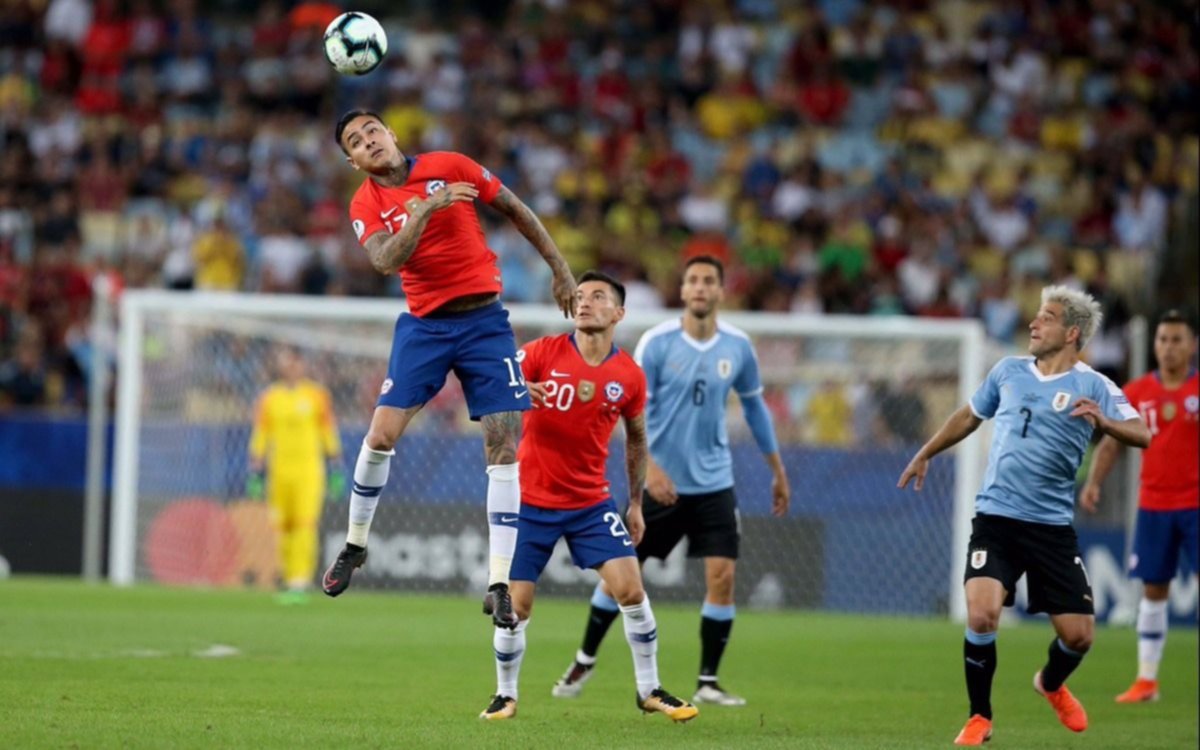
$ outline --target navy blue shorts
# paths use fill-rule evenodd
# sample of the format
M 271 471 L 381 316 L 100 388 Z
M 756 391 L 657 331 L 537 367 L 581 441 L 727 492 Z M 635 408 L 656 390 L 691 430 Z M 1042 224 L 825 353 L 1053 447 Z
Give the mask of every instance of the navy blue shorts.
M 609 560 L 624 557 L 636 557 L 635 548 L 615 503 L 611 498 L 595 505 L 577 510 L 554 510 L 522 504 L 518 526 L 517 546 L 511 568 L 510 579 L 536 582 L 549 560 L 558 540 L 565 537 L 575 566 L 584 569 L 592 569 Z
M 514 335 L 508 320 L 508 312 L 497 302 L 465 313 L 432 318 L 420 318 L 407 313 L 400 315 L 396 323 L 387 376 L 382 385 L 377 405 L 400 408 L 408 408 L 425 404 L 440 391 L 449 372 L 453 371 L 462 384 L 471 420 L 477 420 L 488 414 L 531 409 L 531 403 L 518 361 Z
M 1130 575 L 1147 583 L 1167 583 L 1175 577 L 1179 567 L 1179 552 L 1183 548 L 1193 573 L 1200 572 L 1200 510 L 1194 509 L 1171 511 L 1159 511 L 1138 509 L 1133 553 L 1130 562 Z

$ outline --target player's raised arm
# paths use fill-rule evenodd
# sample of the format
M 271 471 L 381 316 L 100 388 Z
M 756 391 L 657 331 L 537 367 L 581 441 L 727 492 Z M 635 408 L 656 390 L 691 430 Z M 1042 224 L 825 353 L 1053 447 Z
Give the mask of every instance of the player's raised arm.
M 374 268 L 383 275 L 393 275 L 406 263 L 416 249 L 421 236 L 434 212 L 450 206 L 457 202 L 472 201 L 478 196 L 478 189 L 470 183 L 456 182 L 448 185 L 425 200 L 410 199 L 405 206 L 408 218 L 394 235 L 380 230 L 368 237 L 364 244 Z
M 1096 512 L 1099 502 L 1101 486 L 1115 465 L 1120 453 L 1120 444 L 1115 438 L 1105 435 L 1094 450 L 1087 479 L 1080 495 L 1080 505 L 1089 512 Z
M 918 491 L 922 490 L 930 459 L 956 444 L 974 432 L 982 423 L 982 418 L 976 415 L 970 404 L 963 406 L 952 414 L 942 426 L 917 453 L 906 467 L 897 484 L 898 488 L 905 488 L 909 481 L 915 479 L 914 489 Z
M 521 233 L 534 247 L 549 266 L 553 272 L 552 292 L 558 306 L 564 313 L 564 317 L 574 317 L 576 301 L 575 295 L 576 283 L 568 265 L 555 243 L 536 214 L 519 198 L 506 187 L 502 186 L 490 205 L 508 218 Z

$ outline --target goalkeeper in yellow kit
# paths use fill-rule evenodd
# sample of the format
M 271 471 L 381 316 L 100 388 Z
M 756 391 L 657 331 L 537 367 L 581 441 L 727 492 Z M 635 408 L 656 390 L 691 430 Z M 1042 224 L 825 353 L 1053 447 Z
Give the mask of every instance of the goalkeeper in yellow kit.
M 329 392 L 324 386 L 306 377 L 304 362 L 294 349 L 282 348 L 276 357 L 279 379 L 266 388 L 257 401 L 249 449 L 251 470 L 247 484 L 247 496 L 260 500 L 265 494 L 270 506 L 273 524 L 276 529 L 286 601 L 301 601 L 313 579 L 316 567 L 318 524 L 325 493 L 337 499 L 345 494 L 345 474 L 341 464 L 341 448 Z

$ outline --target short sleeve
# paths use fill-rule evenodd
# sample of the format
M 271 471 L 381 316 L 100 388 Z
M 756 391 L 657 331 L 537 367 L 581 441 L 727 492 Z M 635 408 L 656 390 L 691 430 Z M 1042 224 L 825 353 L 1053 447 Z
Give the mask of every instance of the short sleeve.
M 365 244 L 366 239 L 380 231 L 388 231 L 376 207 L 363 197 L 361 192 L 350 202 L 349 215 L 353 229 L 360 244 Z
M 523 378 L 528 382 L 539 382 L 543 381 L 542 352 L 544 339 L 538 338 L 521 347 L 518 357 Z
M 649 390 L 657 380 L 661 355 L 661 345 L 655 343 L 656 337 L 648 331 L 640 338 L 633 355 L 633 359 L 643 372 L 643 381 L 647 390 L 645 398 L 650 398 Z
M 1131 405 L 1125 393 L 1109 378 L 1097 372 L 1097 383 L 1095 387 L 1096 395 L 1093 397 L 1107 418 L 1117 421 L 1124 421 L 1139 418 L 1139 414 Z
M 473 184 L 479 190 L 479 199 L 486 203 L 490 204 L 499 192 L 502 186 L 500 180 L 487 169 L 467 156 L 455 153 L 453 157 L 453 167 L 457 180 Z
M 970 399 L 969 404 L 971 410 L 975 416 L 981 419 L 992 419 L 1000 405 L 1000 388 L 1003 370 L 1009 360 L 1007 358 L 1002 360 L 995 365 Z
M 744 350 L 742 360 L 742 365 L 734 381 L 734 388 L 740 398 L 751 398 L 762 394 L 763 390 L 757 357 L 753 345 L 747 340 L 743 340 Z
M 644 412 L 646 400 L 646 378 L 642 370 L 636 366 L 636 363 L 631 363 L 630 370 L 630 379 L 632 387 L 630 397 L 623 406 L 621 414 L 626 419 L 635 419 Z

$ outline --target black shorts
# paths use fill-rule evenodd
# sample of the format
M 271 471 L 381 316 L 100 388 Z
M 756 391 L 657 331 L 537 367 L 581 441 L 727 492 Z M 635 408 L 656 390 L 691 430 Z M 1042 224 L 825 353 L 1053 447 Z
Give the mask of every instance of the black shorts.
M 1092 591 L 1073 527 L 1069 525 L 1049 525 L 978 513 L 972 522 L 973 531 L 969 542 L 964 581 L 979 577 L 993 578 L 1000 581 L 1008 593 L 1004 605 L 1013 606 L 1016 584 L 1022 575 L 1026 575 L 1029 598 L 1029 613 L 1044 612 L 1051 614 L 1094 614 Z
M 642 561 L 649 557 L 665 559 L 685 535 L 688 540 L 688 558 L 725 557 L 737 559 L 739 549 L 740 527 L 736 497 L 732 487 L 718 492 L 689 495 L 680 494 L 674 505 L 664 506 L 654 500 L 647 491 L 643 496 L 643 513 L 646 524 L 645 536 L 637 548 L 638 559 Z

